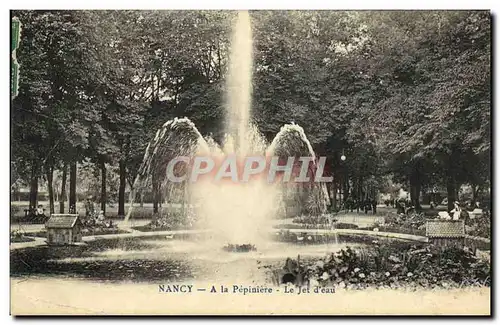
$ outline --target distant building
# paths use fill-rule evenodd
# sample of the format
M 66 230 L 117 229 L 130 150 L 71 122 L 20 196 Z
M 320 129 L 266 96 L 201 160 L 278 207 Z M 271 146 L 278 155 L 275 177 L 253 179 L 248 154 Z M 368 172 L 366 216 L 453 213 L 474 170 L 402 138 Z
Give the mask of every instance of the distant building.
M 451 246 L 460 247 L 460 248 L 464 247 L 465 239 L 465 224 L 463 220 L 429 220 L 426 224 L 426 235 L 428 238 L 430 243 L 443 248 Z
M 73 214 L 53 214 L 50 218 L 45 225 L 47 232 L 47 243 L 50 244 L 69 245 L 81 241 L 82 237 L 82 224 L 78 216 Z

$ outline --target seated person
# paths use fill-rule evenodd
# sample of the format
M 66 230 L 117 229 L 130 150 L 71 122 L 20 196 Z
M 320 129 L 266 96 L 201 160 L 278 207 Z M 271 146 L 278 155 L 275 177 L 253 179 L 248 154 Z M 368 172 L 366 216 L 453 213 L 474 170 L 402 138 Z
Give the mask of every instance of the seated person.
M 106 220 L 104 215 L 104 211 L 101 210 L 98 215 L 96 219 L 96 224 L 100 226 L 106 226 Z
M 45 222 L 47 218 L 44 212 L 45 211 L 43 207 L 43 205 L 38 205 L 37 209 L 35 211 L 35 219 L 37 222 L 41 221 Z
M 452 213 L 453 219 L 454 220 L 458 220 L 460 219 L 462 210 L 460 206 L 458 201 L 455 201 L 454 204 L 454 209 L 453 209 L 449 212 Z
M 44 212 L 43 205 L 38 205 L 38 208 L 36 210 L 36 215 L 41 216 L 45 216 Z

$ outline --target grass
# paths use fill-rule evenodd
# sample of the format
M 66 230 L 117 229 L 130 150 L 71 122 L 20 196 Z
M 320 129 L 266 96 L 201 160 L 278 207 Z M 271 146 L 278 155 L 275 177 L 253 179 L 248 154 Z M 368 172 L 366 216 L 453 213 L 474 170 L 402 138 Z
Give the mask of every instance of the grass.
M 93 230 L 91 229 L 87 231 L 82 232 L 83 237 L 84 236 L 93 236 L 111 234 L 116 234 L 129 233 L 129 231 L 121 229 L 113 228 L 97 228 Z M 29 232 L 25 233 L 25 236 L 36 237 L 41 237 L 46 238 L 48 233 L 44 230 L 41 231 L 33 232 Z
M 34 237 L 41 237 L 46 238 L 47 236 L 47 232 L 44 230 L 40 231 L 34 232 L 27 232 L 26 231 L 25 236 Z
M 135 204 L 131 214 L 131 219 L 139 219 L 150 218 L 153 214 L 153 203 L 144 203 L 142 207 L 138 204 Z M 11 211 L 10 215 L 12 221 L 18 221 L 24 217 L 24 210 L 29 208 L 29 201 L 11 201 Z M 122 216 L 118 216 L 118 204 L 106 205 L 106 216 L 113 218 L 123 218 Z M 77 202 L 76 206 L 77 212 L 81 215 L 85 215 L 85 209 L 84 202 Z M 175 204 L 171 206 L 164 204 L 162 207 L 163 211 L 180 209 L 180 207 Z M 46 214 L 48 214 L 49 206 L 48 200 L 39 202 L 45 209 Z M 55 202 L 55 213 L 59 213 L 59 207 L 58 202 Z M 125 203 L 125 212 L 128 213 L 129 204 Z M 69 206 L 66 201 L 65 208 L 66 214 Z M 100 209 L 100 204 L 95 204 L 95 209 Z
M 17 243 L 30 242 L 35 241 L 35 239 L 26 237 L 24 236 L 20 236 L 22 237 L 11 237 L 10 242 L 13 243 Z
M 148 242 L 134 238 L 97 240 L 83 246 L 43 246 L 20 249 L 11 251 L 10 260 L 10 271 L 12 276 L 34 275 L 52 277 L 56 275 L 61 275 L 66 277 L 94 279 L 93 280 L 150 282 L 175 281 L 193 277 L 196 267 L 192 266 L 189 260 L 169 259 L 101 259 L 95 258 L 95 253 L 111 250 L 124 250 L 129 251 L 154 249 L 156 246 Z
M 417 229 L 402 227 L 392 226 L 382 226 L 360 227 L 354 224 L 339 223 L 335 227 L 335 229 L 353 229 L 366 230 L 373 231 L 374 227 L 378 228 L 378 231 L 383 232 L 398 233 L 416 235 L 425 236 L 425 229 Z M 330 229 L 331 226 L 327 224 L 300 224 L 296 223 L 294 224 L 280 224 L 272 226 L 276 229 L 305 229 L 303 230 L 312 229 Z
M 143 232 L 165 231 L 176 230 L 184 230 L 193 229 L 191 228 L 179 226 L 175 227 L 160 227 L 152 228 L 148 223 L 147 225 L 139 226 L 135 226 L 130 228 L 132 229 Z

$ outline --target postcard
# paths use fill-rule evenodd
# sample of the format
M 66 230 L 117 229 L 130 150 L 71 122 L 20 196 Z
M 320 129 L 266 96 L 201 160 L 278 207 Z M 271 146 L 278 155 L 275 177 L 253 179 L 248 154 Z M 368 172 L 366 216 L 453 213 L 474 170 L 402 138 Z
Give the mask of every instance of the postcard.
M 10 311 L 12 315 L 327 315 L 491 315 L 491 13 L 487 11 L 350 11 L 328 10 L 12 10 L 11 15 L 11 54 Z

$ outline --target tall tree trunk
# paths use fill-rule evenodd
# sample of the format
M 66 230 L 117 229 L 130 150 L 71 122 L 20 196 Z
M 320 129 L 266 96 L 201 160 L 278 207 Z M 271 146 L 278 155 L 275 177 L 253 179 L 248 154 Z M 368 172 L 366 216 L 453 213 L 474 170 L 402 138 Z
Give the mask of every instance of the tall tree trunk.
M 34 161 L 33 159 L 31 168 L 30 185 L 30 197 L 29 195 L 30 201 L 30 210 L 32 209 L 36 209 L 37 204 L 38 188 L 38 163 L 35 159 Z
M 153 212 L 154 214 L 158 213 L 158 202 L 156 198 L 156 193 L 154 189 L 153 194 Z
M 53 179 L 53 168 L 52 166 L 48 166 L 46 171 L 47 183 L 49 198 L 49 208 L 50 214 L 53 214 L 54 212 L 54 198 Z
M 143 207 L 144 205 L 144 193 L 145 192 L 141 191 L 140 196 L 140 207 Z
M 357 204 L 357 213 L 359 213 L 361 204 L 362 202 L 362 191 L 361 186 L 362 182 L 361 179 L 362 178 L 358 179 L 357 190 L 357 197 L 358 195 Z
M 64 213 L 64 204 L 66 197 L 66 190 L 67 172 L 67 165 L 65 164 L 63 168 L 62 181 L 61 187 L 61 191 L 59 205 L 60 209 L 59 210 L 60 213 Z
M 343 187 L 344 187 L 343 182 L 343 178 L 339 178 L 338 181 L 338 188 L 339 194 L 338 205 L 342 205 L 343 201 L 344 203 L 343 196 L 344 198 Z
M 345 202 L 349 195 L 349 179 L 347 175 L 344 175 L 343 182 L 343 202 Z
M 156 214 L 158 213 L 158 204 L 159 202 L 158 197 L 159 197 L 157 193 L 158 191 L 158 185 L 156 181 L 153 181 L 152 188 L 153 186 L 152 196 L 153 194 L 153 213 Z
M 454 178 L 452 175 L 448 175 L 447 178 L 447 197 L 448 201 L 447 208 L 448 206 L 448 211 L 451 211 L 454 207 L 454 203 L 456 200 L 456 186 Z
M 157 181 L 153 181 L 153 189 L 152 193 L 153 197 L 153 213 L 152 222 L 154 223 L 159 217 L 159 210 L 160 212 L 159 205 L 159 201 L 160 196 L 159 194 L 160 190 L 160 186 Z
M 421 209 L 420 201 L 421 187 L 421 176 L 419 167 L 419 163 L 417 163 L 414 167 L 410 175 L 410 188 L 411 202 L 416 211 L 420 211 Z
M 415 177 L 413 174 L 410 178 L 410 200 L 413 207 L 415 207 L 416 210 L 417 208 L 419 199 L 418 197 L 417 190 L 417 186 L 416 182 Z
M 126 169 L 125 162 L 122 158 L 119 163 L 119 167 L 120 181 L 119 185 L 118 206 L 118 216 L 124 216 L 125 214 L 125 199 L 126 177 Z
M 71 162 L 70 165 L 70 174 L 69 195 L 69 208 L 71 213 L 76 213 L 76 188 L 77 168 L 77 163 L 75 162 Z
M 420 203 L 421 185 L 419 180 L 415 185 L 415 209 L 420 212 L 422 208 L 421 207 Z
M 474 206 L 477 199 L 479 187 L 474 184 L 471 184 L 472 192 L 472 202 L 473 206 Z
M 332 195 L 331 199 L 332 205 L 334 211 L 338 210 L 337 209 L 337 180 L 334 180 L 332 184 L 333 197 Z
M 107 199 L 106 186 L 106 168 L 105 164 L 104 159 L 101 159 L 100 163 L 101 173 L 101 209 L 105 215 L 106 212 L 106 203 Z

